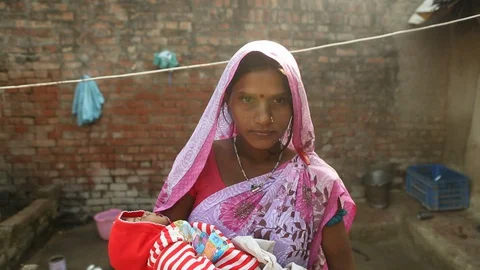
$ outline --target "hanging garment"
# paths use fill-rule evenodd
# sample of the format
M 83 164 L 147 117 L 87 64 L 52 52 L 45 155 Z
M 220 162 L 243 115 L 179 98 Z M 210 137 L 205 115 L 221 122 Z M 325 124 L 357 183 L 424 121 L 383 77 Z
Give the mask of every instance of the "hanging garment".
M 100 91 L 95 81 L 87 81 L 81 82 L 76 86 L 72 109 L 72 114 L 77 116 L 77 124 L 80 126 L 86 125 L 92 123 L 101 117 L 102 110 L 102 106 L 105 101 L 104 97 Z M 91 77 L 87 75 L 85 75 L 81 78 L 86 79 Z
M 154 55 L 154 62 L 153 60 L 154 65 L 160 68 L 161 69 L 177 67 L 179 64 L 175 53 L 171 52 L 167 50 L 165 50 L 157 54 L 156 52 Z

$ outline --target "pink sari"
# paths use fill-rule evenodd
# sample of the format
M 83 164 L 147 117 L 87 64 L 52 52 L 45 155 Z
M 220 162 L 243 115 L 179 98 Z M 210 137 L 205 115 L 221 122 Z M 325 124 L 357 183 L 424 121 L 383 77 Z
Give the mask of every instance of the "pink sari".
M 189 220 L 213 224 L 229 238 L 241 235 L 246 235 L 276 241 L 274 253 L 282 267 L 292 262 L 310 269 L 329 269 L 321 245 L 323 227 L 335 214 L 338 209 L 338 199 L 348 214 L 343 218 L 346 227 L 349 231 L 356 212 L 355 205 L 343 183 L 334 169 L 324 162 L 314 151 L 314 130 L 310 115 L 307 98 L 296 61 L 286 48 L 276 43 L 268 41 L 256 41 L 244 45 L 230 60 L 192 136 L 177 157 L 170 173 L 159 195 L 154 211 L 160 212 L 170 208 L 190 190 L 203 169 L 215 139 L 230 138 L 236 134 L 228 113 L 220 113 L 227 108 L 222 107 L 224 93 L 237 68 L 240 61 L 249 52 L 258 51 L 277 61 L 284 68 L 291 89 L 294 114 L 293 137 L 289 147 L 299 153 L 292 160 L 275 171 L 271 179 L 267 179 L 267 174 L 250 180 L 259 184 L 266 181 L 264 187 L 260 192 L 253 193 L 249 190 L 251 183 L 244 182 L 225 188 L 207 198 L 192 211 Z

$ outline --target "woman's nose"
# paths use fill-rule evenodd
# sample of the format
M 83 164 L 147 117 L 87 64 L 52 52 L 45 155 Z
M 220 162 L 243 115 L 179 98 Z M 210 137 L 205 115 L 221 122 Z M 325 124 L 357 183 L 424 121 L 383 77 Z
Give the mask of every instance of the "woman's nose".
M 267 125 L 272 123 L 272 115 L 267 105 L 260 105 L 255 120 L 257 124 L 263 125 Z

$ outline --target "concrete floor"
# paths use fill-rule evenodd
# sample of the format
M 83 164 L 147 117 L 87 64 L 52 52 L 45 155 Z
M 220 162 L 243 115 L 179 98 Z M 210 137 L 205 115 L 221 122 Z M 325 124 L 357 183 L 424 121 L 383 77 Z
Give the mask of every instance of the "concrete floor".
M 390 270 L 448 270 L 438 265 L 433 266 L 430 260 L 426 260 L 426 253 L 417 249 L 411 236 L 407 231 L 407 227 L 405 225 L 406 215 L 415 216 L 416 212 L 423 208 L 399 192 L 392 195 L 392 201 L 388 209 L 375 209 L 370 207 L 363 202 L 357 202 L 357 215 L 350 236 L 352 240 L 352 247 L 354 251 L 354 258 L 356 266 L 356 270 L 371 270 L 375 269 Z
M 371 244 L 354 241 L 351 243 L 355 249 L 363 252 L 368 258 L 356 252 L 354 254 L 354 258 L 357 270 L 372 270 L 377 269 L 400 270 L 438 270 L 440 269 L 433 266 L 418 254 L 415 254 L 412 249 L 408 249 L 397 239 L 394 240 L 386 241 L 375 244 Z
M 52 237 L 41 249 L 35 252 L 31 257 L 26 260 L 25 264 L 36 264 L 39 266 L 38 270 L 49 269 L 48 264 L 48 259 L 52 256 L 60 254 L 66 257 L 67 270 L 85 270 L 91 263 L 101 267 L 104 270 L 110 269 L 107 246 L 108 242 L 101 239 L 98 235 L 95 223 L 92 222 L 86 225 L 67 230 L 57 232 Z
M 365 203 L 357 202 L 357 217 L 351 232 L 352 244 L 357 270 L 387 269 L 396 270 L 423 270 L 478 269 L 475 261 L 469 261 L 475 253 L 480 255 L 480 234 L 472 230 L 464 230 L 469 239 L 453 238 L 445 236 L 444 224 L 449 224 L 453 221 L 467 225 L 467 221 L 459 218 L 468 214 L 466 211 L 441 214 L 439 212 L 432 220 L 420 221 L 415 220 L 415 213 L 423 208 L 408 197 L 396 194 L 396 198 L 387 210 L 370 209 Z M 41 269 L 48 269 L 47 259 L 56 254 L 61 254 L 67 257 L 67 266 L 69 270 L 84 270 L 91 264 L 96 264 L 104 270 L 110 269 L 107 250 L 107 242 L 99 238 L 94 222 L 84 226 L 57 232 L 44 247 L 33 252 L 31 257 L 25 260 L 25 264 L 38 264 Z M 449 248 L 438 249 L 422 246 L 428 237 L 436 237 L 431 242 L 440 244 Z M 434 267 L 431 260 L 426 258 L 434 256 L 439 257 Z M 457 268 L 446 265 L 453 260 L 459 263 Z M 418 230 L 414 233 L 405 233 L 409 226 L 412 231 Z
M 405 269 L 414 270 L 418 269 L 453 270 L 480 270 L 480 260 L 478 256 L 480 252 L 480 232 L 476 229 L 480 224 L 478 212 L 473 208 L 457 211 L 433 212 L 433 218 L 426 220 L 418 220 L 415 215 L 420 211 L 425 211 L 424 207 L 403 192 L 396 192 L 392 194 L 392 202 L 388 209 L 381 210 L 371 208 L 363 203 L 357 203 L 358 208 L 357 216 L 350 234 L 353 248 L 366 254 L 370 257 L 370 261 L 365 261 L 363 256 L 355 253 L 355 259 L 357 270 L 376 269 Z

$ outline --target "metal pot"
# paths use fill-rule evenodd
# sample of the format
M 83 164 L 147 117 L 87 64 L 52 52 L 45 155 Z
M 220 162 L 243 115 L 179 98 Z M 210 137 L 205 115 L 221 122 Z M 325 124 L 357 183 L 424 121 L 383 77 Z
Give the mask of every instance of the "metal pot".
M 393 175 L 390 171 L 386 170 L 377 169 L 368 172 L 363 178 L 363 183 L 365 186 L 365 191 L 367 203 L 372 207 L 381 209 L 383 208 L 387 208 L 389 204 L 389 197 L 391 184 Z

